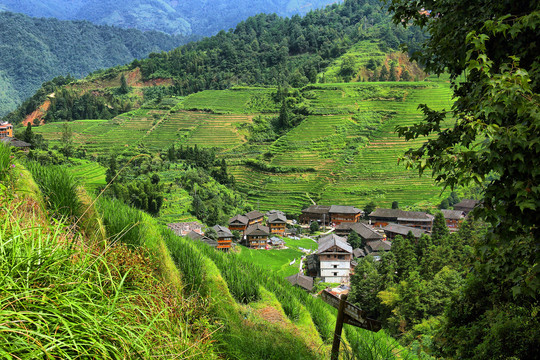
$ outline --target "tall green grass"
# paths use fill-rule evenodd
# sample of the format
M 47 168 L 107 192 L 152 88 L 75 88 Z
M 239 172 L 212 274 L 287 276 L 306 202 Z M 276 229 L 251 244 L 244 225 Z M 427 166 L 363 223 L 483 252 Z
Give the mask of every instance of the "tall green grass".
M 67 218 L 74 219 L 78 218 L 83 214 L 84 210 L 78 196 L 78 183 L 72 174 L 66 169 L 60 166 L 45 166 L 32 161 L 26 163 L 26 166 L 31 173 L 35 181 L 38 185 L 42 193 L 48 208 L 52 213 L 53 217 L 58 218 Z
M 111 242 L 120 241 L 132 247 L 141 246 L 144 241 L 142 233 L 143 222 L 142 221 L 143 216 L 142 212 L 125 204 L 119 200 L 101 196 L 96 203 L 97 209 L 102 215 L 107 234 Z
M 114 265 L 99 257 L 77 250 L 77 246 L 67 246 L 66 241 L 72 234 L 65 232 L 65 226 L 60 222 L 52 228 L 43 227 L 40 222 L 21 216 L 22 211 L 12 208 L 0 207 L 0 276 L 0 358 L 13 359 L 119 359 L 150 358 L 156 356 L 201 356 L 203 350 L 187 340 L 188 334 L 174 330 L 167 314 L 173 312 L 166 303 L 145 293 L 127 289 L 123 286 L 125 277 L 119 277 Z
M 0 142 L 0 181 L 3 181 L 7 179 L 9 175 L 11 163 L 11 152 L 10 148 L 6 145 L 4 143 Z

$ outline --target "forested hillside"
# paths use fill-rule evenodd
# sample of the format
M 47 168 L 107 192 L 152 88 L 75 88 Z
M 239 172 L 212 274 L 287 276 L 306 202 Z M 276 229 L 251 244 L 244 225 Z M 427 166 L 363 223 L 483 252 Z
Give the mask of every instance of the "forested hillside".
M 87 20 L 97 24 L 113 25 L 128 28 L 136 28 L 140 30 L 157 30 L 172 34 L 183 34 L 212 35 L 223 29 L 227 30 L 248 17 L 261 13 L 275 13 L 282 16 L 290 16 L 294 14 L 304 14 L 310 10 L 323 7 L 340 1 L 324 0 L 257 0 L 253 1 L 243 0 L 207 0 L 201 1 L 189 0 L 185 1 L 167 0 L 122 0 L 118 1 L 104 0 L 46 0 L 42 1 L 32 0 L 21 1 L 15 0 L 0 0 L 0 9 L 16 12 L 38 17 L 52 17 L 65 20 Z
M 208 89 L 225 89 L 235 85 L 272 85 L 300 87 L 309 83 L 324 82 L 324 78 L 317 79 L 318 75 L 348 51 L 354 48 L 361 41 L 368 45 L 364 55 L 369 57 L 370 51 L 376 51 L 379 60 L 371 64 L 357 63 L 357 67 L 371 67 L 369 71 L 382 73 L 384 68 L 388 73 L 388 67 L 384 59 L 386 54 L 397 50 L 402 42 L 407 44 L 412 52 L 426 36 L 418 28 L 412 27 L 405 29 L 394 26 L 387 13 L 376 0 L 362 1 L 351 1 L 310 12 L 304 17 L 281 18 L 276 15 L 259 14 L 242 22 L 231 32 L 222 31 L 212 37 L 177 48 L 168 53 L 152 53 L 148 59 L 134 61 L 127 67 L 111 69 L 101 75 L 88 78 L 86 82 L 69 87 L 74 93 L 58 92 L 49 84 L 7 119 L 16 123 L 20 122 L 47 100 L 47 95 L 53 92 L 57 93 L 51 103 L 63 103 L 59 96 L 66 98 L 65 102 L 72 104 L 75 99 L 81 97 L 81 92 L 93 90 L 92 94 L 104 97 L 111 104 L 119 100 L 111 88 L 120 86 L 120 73 L 128 76 L 138 76 L 140 70 L 143 81 L 168 79 L 167 87 L 145 92 L 145 96 L 159 93 L 163 96 L 170 95 L 185 95 Z M 49 116 L 50 121 L 89 118 L 105 118 L 93 110 L 93 117 L 76 117 L 63 112 L 56 115 L 53 111 Z M 109 104 L 119 113 L 125 111 L 126 107 Z M 82 112 L 88 113 L 86 105 L 82 105 Z M 138 75 L 129 75 L 126 70 Z M 382 80 L 372 76 L 371 80 Z
M 70 74 L 78 78 L 98 69 L 126 63 L 136 58 L 146 57 L 150 52 L 169 50 L 187 42 L 187 38 L 179 36 L 171 36 L 158 32 L 142 32 L 138 30 L 126 30 L 108 26 L 99 26 L 83 21 L 61 21 L 54 19 L 32 18 L 25 15 L 1 12 L 0 17 L 0 117 L 12 110 L 38 89 L 43 82 L 56 76 Z

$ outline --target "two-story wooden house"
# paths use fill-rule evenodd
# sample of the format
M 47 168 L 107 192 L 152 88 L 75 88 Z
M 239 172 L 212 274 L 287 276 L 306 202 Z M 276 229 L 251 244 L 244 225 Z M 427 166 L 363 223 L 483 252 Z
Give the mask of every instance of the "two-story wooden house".
M 441 211 L 445 219 L 447 227 L 448 227 L 451 232 L 454 232 L 458 230 L 461 224 L 465 218 L 465 214 L 464 211 L 460 210 L 449 210 L 443 209 Z
M 406 211 L 398 209 L 385 209 L 379 208 L 368 215 L 372 225 L 380 227 L 384 227 L 392 223 L 421 229 L 429 232 L 432 228 L 434 216 L 423 212 Z
M 264 219 L 264 214 L 263 214 L 258 211 L 254 210 L 245 214 L 249 221 L 248 224 L 248 226 L 256 224 L 262 224 Z
M 320 239 L 317 254 L 319 256 L 320 268 L 320 275 L 324 282 L 337 283 L 348 283 L 351 269 L 351 262 L 353 258 L 353 249 L 347 242 L 345 238 L 340 237 L 334 234 L 330 234 Z
M 217 249 L 228 252 L 230 249 L 232 245 L 233 235 L 229 229 L 225 227 L 218 225 L 216 225 L 212 228 L 216 231 L 218 239 L 217 240 L 218 244 L 217 245 Z
M 303 210 L 302 209 L 302 213 L 299 218 L 300 223 L 305 224 L 309 224 L 314 221 L 327 226 L 330 222 L 330 215 L 329 211 L 331 206 L 317 205 L 313 205 Z
M 355 223 L 359 221 L 363 215 L 363 211 L 355 207 L 351 206 L 332 205 L 329 210 L 330 220 L 334 225 L 338 225 L 342 223 Z
M 386 225 L 383 229 L 388 239 L 393 240 L 397 235 L 401 235 L 403 237 L 407 237 L 408 233 L 412 232 L 413 235 L 417 240 L 423 235 L 427 233 L 423 230 L 418 228 L 406 226 L 398 224 L 392 224 L 394 223 Z
M 0 122 L 0 138 L 13 137 L 13 125 L 7 122 Z
M 247 246 L 253 249 L 262 249 L 266 248 L 267 243 L 270 232 L 269 228 L 260 224 L 256 224 L 248 227 L 246 231 L 246 240 Z
M 463 199 L 463 200 L 453 206 L 455 211 L 456 210 L 463 211 L 466 217 L 479 203 L 479 201 L 471 199 Z
M 335 232 L 338 236 L 348 237 L 352 231 L 354 232 L 365 242 L 369 241 L 382 240 L 384 236 L 375 231 L 369 226 L 363 223 L 342 223 L 336 227 Z
M 270 230 L 270 234 L 275 234 L 283 236 L 285 232 L 286 228 L 287 220 L 285 216 L 280 213 L 277 213 L 277 212 L 270 215 L 267 220 L 267 224 Z
M 230 219 L 229 218 L 228 226 L 229 230 L 234 231 L 238 231 L 242 233 L 243 236 L 248 226 L 249 220 L 246 216 L 242 215 L 237 215 Z

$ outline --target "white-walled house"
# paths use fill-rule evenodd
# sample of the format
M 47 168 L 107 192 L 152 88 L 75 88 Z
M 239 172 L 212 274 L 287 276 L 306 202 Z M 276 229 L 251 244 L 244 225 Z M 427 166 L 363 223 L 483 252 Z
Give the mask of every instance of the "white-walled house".
M 353 249 L 347 242 L 345 238 L 332 234 L 320 239 L 317 253 L 319 257 L 320 265 L 320 273 L 321 277 L 324 282 L 336 283 L 349 282 Z

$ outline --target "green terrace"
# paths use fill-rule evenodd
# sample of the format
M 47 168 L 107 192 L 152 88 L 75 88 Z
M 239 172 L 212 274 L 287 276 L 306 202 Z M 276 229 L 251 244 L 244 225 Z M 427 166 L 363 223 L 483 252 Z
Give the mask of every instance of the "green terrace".
M 142 146 L 154 151 L 168 148 L 172 145 L 210 147 L 219 149 L 218 156 L 225 158 L 240 190 L 245 193 L 252 204 L 258 204 L 261 210 L 279 209 L 296 214 L 313 199 L 322 203 L 362 206 L 374 199 L 379 206 L 389 206 L 393 200 L 403 206 L 416 204 L 439 195 L 441 190 L 428 175 L 420 179 L 416 172 L 398 164 L 398 159 L 408 148 L 419 146 L 424 139 L 407 142 L 397 136 L 394 129 L 398 125 L 409 125 L 420 121 L 423 116 L 417 106 L 423 102 L 436 109 L 450 108 L 452 104 L 450 89 L 446 79 L 430 79 L 420 82 L 370 82 L 309 85 L 302 89 L 303 103 L 310 114 L 301 123 L 270 143 L 251 143 L 245 125 L 252 123 L 254 117 L 266 112 L 266 116 L 277 116 L 280 107 L 272 101 L 272 93 L 276 89 L 239 87 L 232 90 L 200 92 L 172 102 L 168 110 L 163 107 L 143 108 L 122 115 L 110 120 L 74 121 L 70 123 L 76 145 L 86 149 L 88 154 L 105 155 L 110 152 Z M 177 198 L 170 194 L 166 208 L 167 215 L 181 217 L 188 211 L 189 195 Z M 63 123 L 52 123 L 34 129 L 53 144 L 59 144 Z

